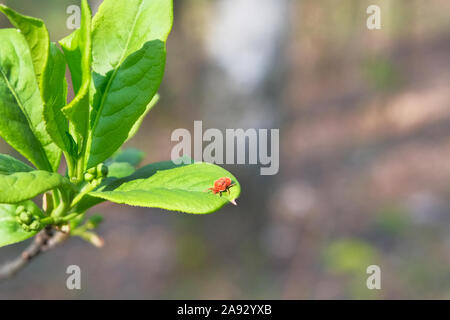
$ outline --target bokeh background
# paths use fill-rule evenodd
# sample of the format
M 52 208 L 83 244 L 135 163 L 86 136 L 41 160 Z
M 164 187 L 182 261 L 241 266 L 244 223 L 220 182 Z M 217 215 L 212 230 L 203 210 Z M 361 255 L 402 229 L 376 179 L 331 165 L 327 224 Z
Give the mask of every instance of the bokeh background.
M 260 299 L 351 299 L 450 298 L 450 1 L 442 0 L 175 0 L 175 24 L 169 40 L 166 74 L 160 91 L 162 100 L 146 119 L 139 133 L 128 145 L 146 151 L 145 163 L 169 159 L 174 143 L 169 140 L 175 128 L 193 128 L 193 120 L 203 120 L 203 128 L 280 128 L 280 172 L 274 176 L 259 176 L 259 166 L 231 165 L 225 166 L 239 178 L 243 191 L 237 207 L 229 206 L 210 216 L 194 216 L 104 203 L 92 211 L 106 216 L 99 230 L 107 245 L 99 250 L 79 239 L 74 239 L 40 257 L 14 279 L 0 284 L 0 298 L 119 299 Z M 71 32 L 66 27 L 66 7 L 79 2 L 74 0 L 1 0 L 16 10 L 45 19 L 54 42 Z M 66 267 L 72 264 L 80 265 L 82 272 L 82 290 L 66 290 Z M 371 3 L 381 6 L 382 30 L 369 31 L 366 27 L 366 9 Z M 368 290 L 366 268 L 371 264 L 380 265 L 382 274 L 381 290 Z M 0 262 L 18 256 L 26 243 L 0 248 Z M 0 152 L 18 155 L 1 140 Z M 101 1 L 89 1 L 95 12 Z M 0 17 L 0 27 L 8 26 L 6 19 Z

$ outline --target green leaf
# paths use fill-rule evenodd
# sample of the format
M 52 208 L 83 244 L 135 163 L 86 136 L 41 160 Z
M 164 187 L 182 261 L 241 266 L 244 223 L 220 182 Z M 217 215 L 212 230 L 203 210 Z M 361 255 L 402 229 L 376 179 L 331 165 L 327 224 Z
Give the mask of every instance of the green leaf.
M 77 144 L 81 150 L 87 139 L 89 126 L 89 92 L 91 77 L 91 63 L 92 59 L 91 52 L 92 48 L 91 41 L 91 11 L 87 0 L 82 0 L 82 11 L 81 24 L 80 28 L 67 37 L 61 40 L 60 44 L 64 52 L 71 74 L 75 96 L 73 100 L 66 106 L 62 110 L 64 114 L 73 126 L 72 133 L 76 136 Z
M 93 67 L 96 72 L 103 75 L 120 66 L 120 65 L 126 57 L 142 48 L 146 42 L 156 40 L 166 41 L 172 27 L 173 19 L 173 7 L 172 0 L 104 0 L 100 6 L 96 15 L 93 20 Z
M 92 101 L 91 132 L 88 144 L 89 157 L 87 166 L 92 167 L 105 160 L 109 157 L 133 134 L 132 130 L 135 124 L 148 109 L 149 104 L 159 88 L 164 72 L 166 52 L 165 43 L 172 26 L 173 18 L 173 9 L 172 0 L 104 0 L 93 20 L 93 77 L 95 88 L 91 97 Z
M 198 214 L 204 214 L 211 213 L 218 210 L 230 201 L 234 201 L 240 195 L 240 186 L 235 177 L 221 167 L 207 163 L 198 163 L 177 166 L 168 162 L 164 162 L 144 167 L 128 178 L 120 179 L 109 186 L 100 191 L 91 192 L 90 195 L 114 202 L 137 206 L 161 208 L 163 209 Z M 225 192 L 221 197 L 219 194 L 214 195 L 207 189 L 213 186 L 215 181 L 222 177 L 229 177 L 235 185 L 229 189 L 230 195 Z M 144 177 L 133 180 L 132 179 L 138 177 Z
M 131 129 L 125 142 L 129 140 L 134 137 L 140 128 L 146 116 L 153 108 L 159 101 L 160 97 L 159 94 L 156 94 L 151 101 L 147 106 L 145 111 L 139 118 L 136 122 Z
M 29 48 L 22 34 L 17 29 L 1 29 L 0 34 L 0 113 L 0 135 L 11 145 L 35 165 L 39 169 L 51 171 L 56 171 L 59 165 L 60 157 L 60 151 L 46 131 L 43 119 L 43 104 L 35 77 Z
M 0 247 L 23 241 L 35 235 L 38 232 L 34 231 L 28 232 L 24 230 L 16 220 L 15 215 L 16 210 L 19 205 L 25 207 L 25 209 L 31 213 L 36 216 L 44 217 L 44 215 L 40 209 L 31 201 L 26 201 L 19 204 L 0 204 Z
M 131 165 L 129 163 L 123 162 L 115 162 L 108 166 L 108 178 L 123 178 L 129 176 L 135 172 L 135 168 Z
M 42 77 L 42 88 L 41 93 L 44 103 L 44 117 L 46 128 L 56 145 L 66 152 L 70 152 L 72 144 L 71 137 L 69 134 L 68 122 L 61 110 L 66 105 L 67 95 L 67 84 L 65 78 L 66 64 L 64 56 L 55 44 L 51 43 L 49 51 L 49 56 L 47 65 Z
M 57 173 L 53 173 L 46 171 L 33 171 L 29 172 L 18 172 L 6 175 L 0 173 L 0 203 L 15 203 L 34 198 L 34 197 L 47 191 L 64 185 L 68 185 L 69 181 L 64 177 Z
M 2 154 L 0 154 L 0 174 L 8 174 L 18 172 L 26 172 L 33 171 L 34 169 L 26 164 L 8 155 Z
M 50 43 L 48 31 L 43 21 L 36 18 L 23 15 L 15 11 L 4 5 L 0 5 L 0 11 L 4 13 L 13 25 L 20 30 L 28 45 L 30 52 L 37 82 L 41 91 L 45 91 L 47 81 L 43 80 L 44 74 L 48 68 L 49 60 L 51 57 Z M 51 148 L 52 152 L 50 159 L 51 164 L 54 171 L 58 168 L 61 155 L 60 151 L 52 145 Z M 51 68 L 56 67 L 52 63 Z M 65 74 L 65 65 L 63 67 L 64 72 Z M 44 96 L 44 103 L 46 102 Z
M 109 191 L 114 189 L 124 183 L 139 179 L 146 179 L 150 177 L 159 171 L 167 170 L 181 167 L 192 164 L 195 162 L 190 158 L 186 156 L 180 158 L 175 161 L 166 161 L 149 164 L 143 167 L 138 169 L 136 172 L 129 176 L 118 180 L 115 182 L 109 184 L 108 189 Z
M 47 62 L 49 45 L 49 35 L 46 26 L 42 20 L 32 17 L 22 15 L 4 5 L 0 4 L 0 11 L 5 14 L 13 25 L 21 31 L 27 42 L 30 50 L 34 68 L 38 83 L 40 82 L 40 78 L 43 72 Z
M 128 149 L 121 150 L 116 153 L 108 162 L 125 162 L 129 164 L 134 167 L 137 167 L 141 162 L 144 158 L 145 154 L 144 152 L 138 149 L 134 148 L 126 148 Z

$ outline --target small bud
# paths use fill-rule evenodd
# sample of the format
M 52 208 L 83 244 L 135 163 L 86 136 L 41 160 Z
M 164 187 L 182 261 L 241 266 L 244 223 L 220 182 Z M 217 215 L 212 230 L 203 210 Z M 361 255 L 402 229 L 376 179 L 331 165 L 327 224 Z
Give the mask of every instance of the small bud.
M 98 168 L 94 167 L 89 169 L 88 168 L 87 173 L 94 175 L 96 174 L 97 170 L 97 169 Z
M 22 223 L 27 224 L 27 225 L 31 223 L 33 219 L 32 215 L 30 215 L 32 214 L 26 211 L 22 211 L 24 212 L 20 213 L 19 217 Z
M 31 229 L 29 230 L 35 231 L 39 231 L 41 229 L 41 225 L 40 221 L 36 220 L 32 222 L 29 227 Z
M 15 215 L 20 215 L 24 210 L 25 212 L 25 207 L 23 206 L 18 206 L 15 213 L 17 214 Z
M 98 165 L 97 169 L 97 173 L 99 177 L 107 177 L 108 173 L 108 167 L 102 163 Z
M 88 172 L 84 174 L 84 180 L 88 182 L 92 182 L 90 181 L 94 180 L 95 176 L 92 174 Z
M 97 228 L 102 221 L 103 221 L 103 217 L 99 215 L 92 215 L 94 216 L 90 217 L 86 224 L 87 228 L 89 229 L 93 229 Z
M 103 238 L 99 237 L 99 236 L 94 234 L 90 237 L 90 241 L 94 246 L 98 248 L 102 248 L 104 246 L 104 242 Z

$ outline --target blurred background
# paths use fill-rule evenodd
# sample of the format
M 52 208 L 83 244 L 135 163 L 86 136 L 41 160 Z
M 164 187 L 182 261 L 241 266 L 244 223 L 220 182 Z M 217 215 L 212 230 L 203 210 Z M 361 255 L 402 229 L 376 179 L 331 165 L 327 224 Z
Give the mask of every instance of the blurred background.
M 175 24 L 169 40 L 166 72 L 160 92 L 162 99 L 146 119 L 139 133 L 128 145 L 147 152 L 143 164 L 168 159 L 175 143 L 170 141 L 172 131 L 178 128 L 192 129 L 194 120 L 203 120 L 203 128 L 280 128 L 280 172 L 274 176 L 260 176 L 259 166 L 241 165 L 226 166 L 240 181 L 243 190 L 237 207 L 228 206 L 213 215 L 199 216 L 123 206 L 107 203 L 92 210 L 106 217 L 98 232 L 105 240 L 105 248 L 97 249 L 79 239 L 74 239 L 40 257 L 16 277 L 0 285 L 0 298 L 131 299 L 371 299 L 450 298 L 450 2 L 446 0 L 175 0 Z M 78 0 L 2 1 L 16 10 L 45 20 L 54 42 L 70 33 L 66 26 L 66 8 Z M 81 266 L 82 290 L 66 290 L 66 267 L 73 264 Z M 373 3 L 381 7 L 382 30 L 368 30 L 366 8 Z M 366 268 L 374 264 L 381 267 L 381 290 L 368 290 Z M 27 243 L 0 248 L 0 263 L 18 255 Z M 0 152 L 19 156 L 1 140 Z M 9 26 L 5 18 L 0 17 L 0 27 Z M 101 1 L 90 1 L 94 12 Z

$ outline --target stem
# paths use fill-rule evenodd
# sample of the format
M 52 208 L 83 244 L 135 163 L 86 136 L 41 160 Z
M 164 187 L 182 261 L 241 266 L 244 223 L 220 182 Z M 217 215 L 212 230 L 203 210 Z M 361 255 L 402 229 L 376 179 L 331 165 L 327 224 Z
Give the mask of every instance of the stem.
M 58 194 L 59 200 L 60 198 L 59 204 L 52 213 L 51 216 L 54 217 L 61 217 L 66 213 L 69 208 L 69 197 L 66 190 L 57 189 L 55 193 L 56 194 Z
M 55 223 L 55 219 L 52 217 L 47 217 L 40 220 L 40 222 L 44 225 L 48 225 L 53 224 Z
M 61 198 L 59 192 L 57 190 L 53 190 L 52 192 L 53 206 L 52 210 L 49 212 L 51 212 L 57 208 L 60 204 L 61 202 Z
M 72 212 L 74 213 L 68 214 L 68 215 L 61 218 L 56 221 L 57 223 L 68 222 L 73 219 L 82 214 L 83 213 L 76 212 Z M 42 220 L 41 221 L 42 223 Z
M 33 243 L 29 247 L 23 251 L 21 255 L 15 259 L 7 263 L 0 267 L 0 281 L 7 279 L 13 276 L 22 269 L 36 257 L 40 254 L 46 251 L 55 247 L 59 244 L 65 241 L 70 235 L 59 232 L 55 232 L 51 227 L 47 227 L 39 233 L 34 239 Z
M 73 177 L 75 173 L 75 169 L 72 157 L 66 152 L 63 152 L 66 160 L 68 173 L 68 175 L 71 179 Z
M 82 155 L 82 157 L 78 159 L 77 164 L 77 179 L 79 182 L 83 180 L 84 168 L 84 158 Z
M 81 155 L 77 162 L 77 176 L 78 182 L 79 182 L 83 181 L 83 177 L 85 169 L 85 158 L 87 146 L 86 141 L 85 142 L 83 138 L 82 140 L 82 144 Z M 89 136 L 88 135 L 88 131 L 85 132 L 85 137 Z
M 84 196 L 95 189 L 98 185 L 97 185 L 93 183 L 87 183 L 76 196 L 73 200 L 69 207 L 71 207 L 73 208 L 76 204 L 80 202 Z
M 95 246 L 95 247 L 100 248 L 104 246 L 104 240 L 96 234 L 87 230 L 75 229 L 71 234 L 71 235 L 80 237 L 81 238 Z
M 57 225 L 63 223 L 68 222 L 74 218 L 75 218 L 81 214 L 83 213 L 74 212 L 72 213 L 62 217 L 58 217 L 52 216 L 41 219 L 40 222 L 44 225 Z

